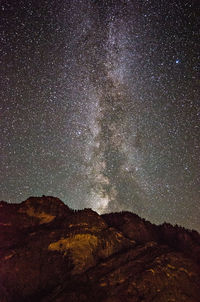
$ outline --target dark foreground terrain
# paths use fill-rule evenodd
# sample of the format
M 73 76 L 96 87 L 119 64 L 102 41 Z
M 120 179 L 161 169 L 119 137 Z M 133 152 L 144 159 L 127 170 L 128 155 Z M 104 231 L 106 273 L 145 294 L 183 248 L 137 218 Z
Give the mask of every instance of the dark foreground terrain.
M 57 198 L 44 196 L 40 198 L 32 197 L 20 204 L 9 204 L 0 201 L 0 302 L 38 301 L 47 302 L 101 302 L 137 302 L 142 301 L 147 302 L 182 302 L 187 301 L 200 302 L 200 235 L 195 231 L 189 231 L 179 227 L 174 227 L 169 224 L 164 224 L 160 226 L 156 226 L 129 212 L 115 213 L 100 216 L 90 209 L 78 211 L 71 210 Z

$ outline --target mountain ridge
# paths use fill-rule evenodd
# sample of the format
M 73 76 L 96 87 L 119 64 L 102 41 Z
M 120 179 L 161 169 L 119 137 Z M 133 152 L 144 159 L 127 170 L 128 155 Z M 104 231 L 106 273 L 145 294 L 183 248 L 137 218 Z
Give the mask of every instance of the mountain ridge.
M 198 302 L 200 290 L 200 236 L 197 231 L 184 229 L 178 226 L 173 226 L 167 223 L 157 226 L 141 218 L 136 214 L 129 212 L 112 213 L 100 215 L 91 209 L 72 210 L 58 198 L 43 195 L 42 197 L 31 197 L 19 204 L 9 204 L 5 202 L 0 202 L 0 302 L 37 301 L 48 302 L 52 301 L 61 302 L 67 301 L 76 302 L 86 302 L 95 300 L 101 302 L 136 301 L 153 301 L 157 302 L 174 301 Z

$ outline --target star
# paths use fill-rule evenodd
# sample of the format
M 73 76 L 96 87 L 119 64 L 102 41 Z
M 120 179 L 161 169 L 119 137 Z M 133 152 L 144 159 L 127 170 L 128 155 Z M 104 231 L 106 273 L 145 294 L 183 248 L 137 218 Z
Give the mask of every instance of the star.
M 199 181 L 199 101 L 199 68 L 197 64 L 199 57 L 198 39 L 200 26 L 195 1 L 185 0 L 181 1 L 178 6 L 175 0 L 168 2 L 130 0 L 126 1 L 94 1 L 84 0 L 55 2 L 51 0 L 39 3 L 28 1 L 6 0 L 1 7 L 1 46 L 0 69 L 1 86 L 0 95 L 0 156 L 1 160 L 0 173 L 0 200 L 19 202 L 31 196 L 54 195 L 73 208 L 91 207 L 101 213 L 105 212 L 129 210 L 157 224 L 166 222 L 200 230 Z

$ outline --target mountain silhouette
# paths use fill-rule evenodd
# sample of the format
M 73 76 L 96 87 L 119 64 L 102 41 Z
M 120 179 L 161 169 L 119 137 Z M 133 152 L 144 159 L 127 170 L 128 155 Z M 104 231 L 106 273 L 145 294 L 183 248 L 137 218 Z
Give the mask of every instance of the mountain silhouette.
M 45 302 L 136 302 L 200 302 L 200 235 L 195 231 L 190 231 L 178 226 L 173 226 L 167 223 L 157 226 L 130 212 L 112 213 L 99 215 L 91 209 L 77 210 L 72 210 L 59 199 L 51 196 L 44 196 L 40 197 L 31 197 L 20 204 L 9 204 L 4 201 L 0 202 L 0 302 L 38 301 Z

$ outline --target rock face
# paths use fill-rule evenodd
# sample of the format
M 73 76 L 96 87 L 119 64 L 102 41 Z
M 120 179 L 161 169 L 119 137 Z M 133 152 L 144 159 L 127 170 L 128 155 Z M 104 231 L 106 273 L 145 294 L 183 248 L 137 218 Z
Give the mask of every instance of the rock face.
M 132 213 L 127 212 L 106 214 L 101 216 L 90 209 L 75 211 L 66 206 L 58 198 L 42 196 L 44 197 L 32 197 L 20 204 L 9 204 L 0 201 L 0 302 L 38 301 L 47 302 L 87 302 L 91 301 L 100 302 L 140 302 L 168 302 L 172 301 L 181 302 L 187 301 L 200 302 L 200 235 L 196 232 L 168 224 L 156 226 Z

